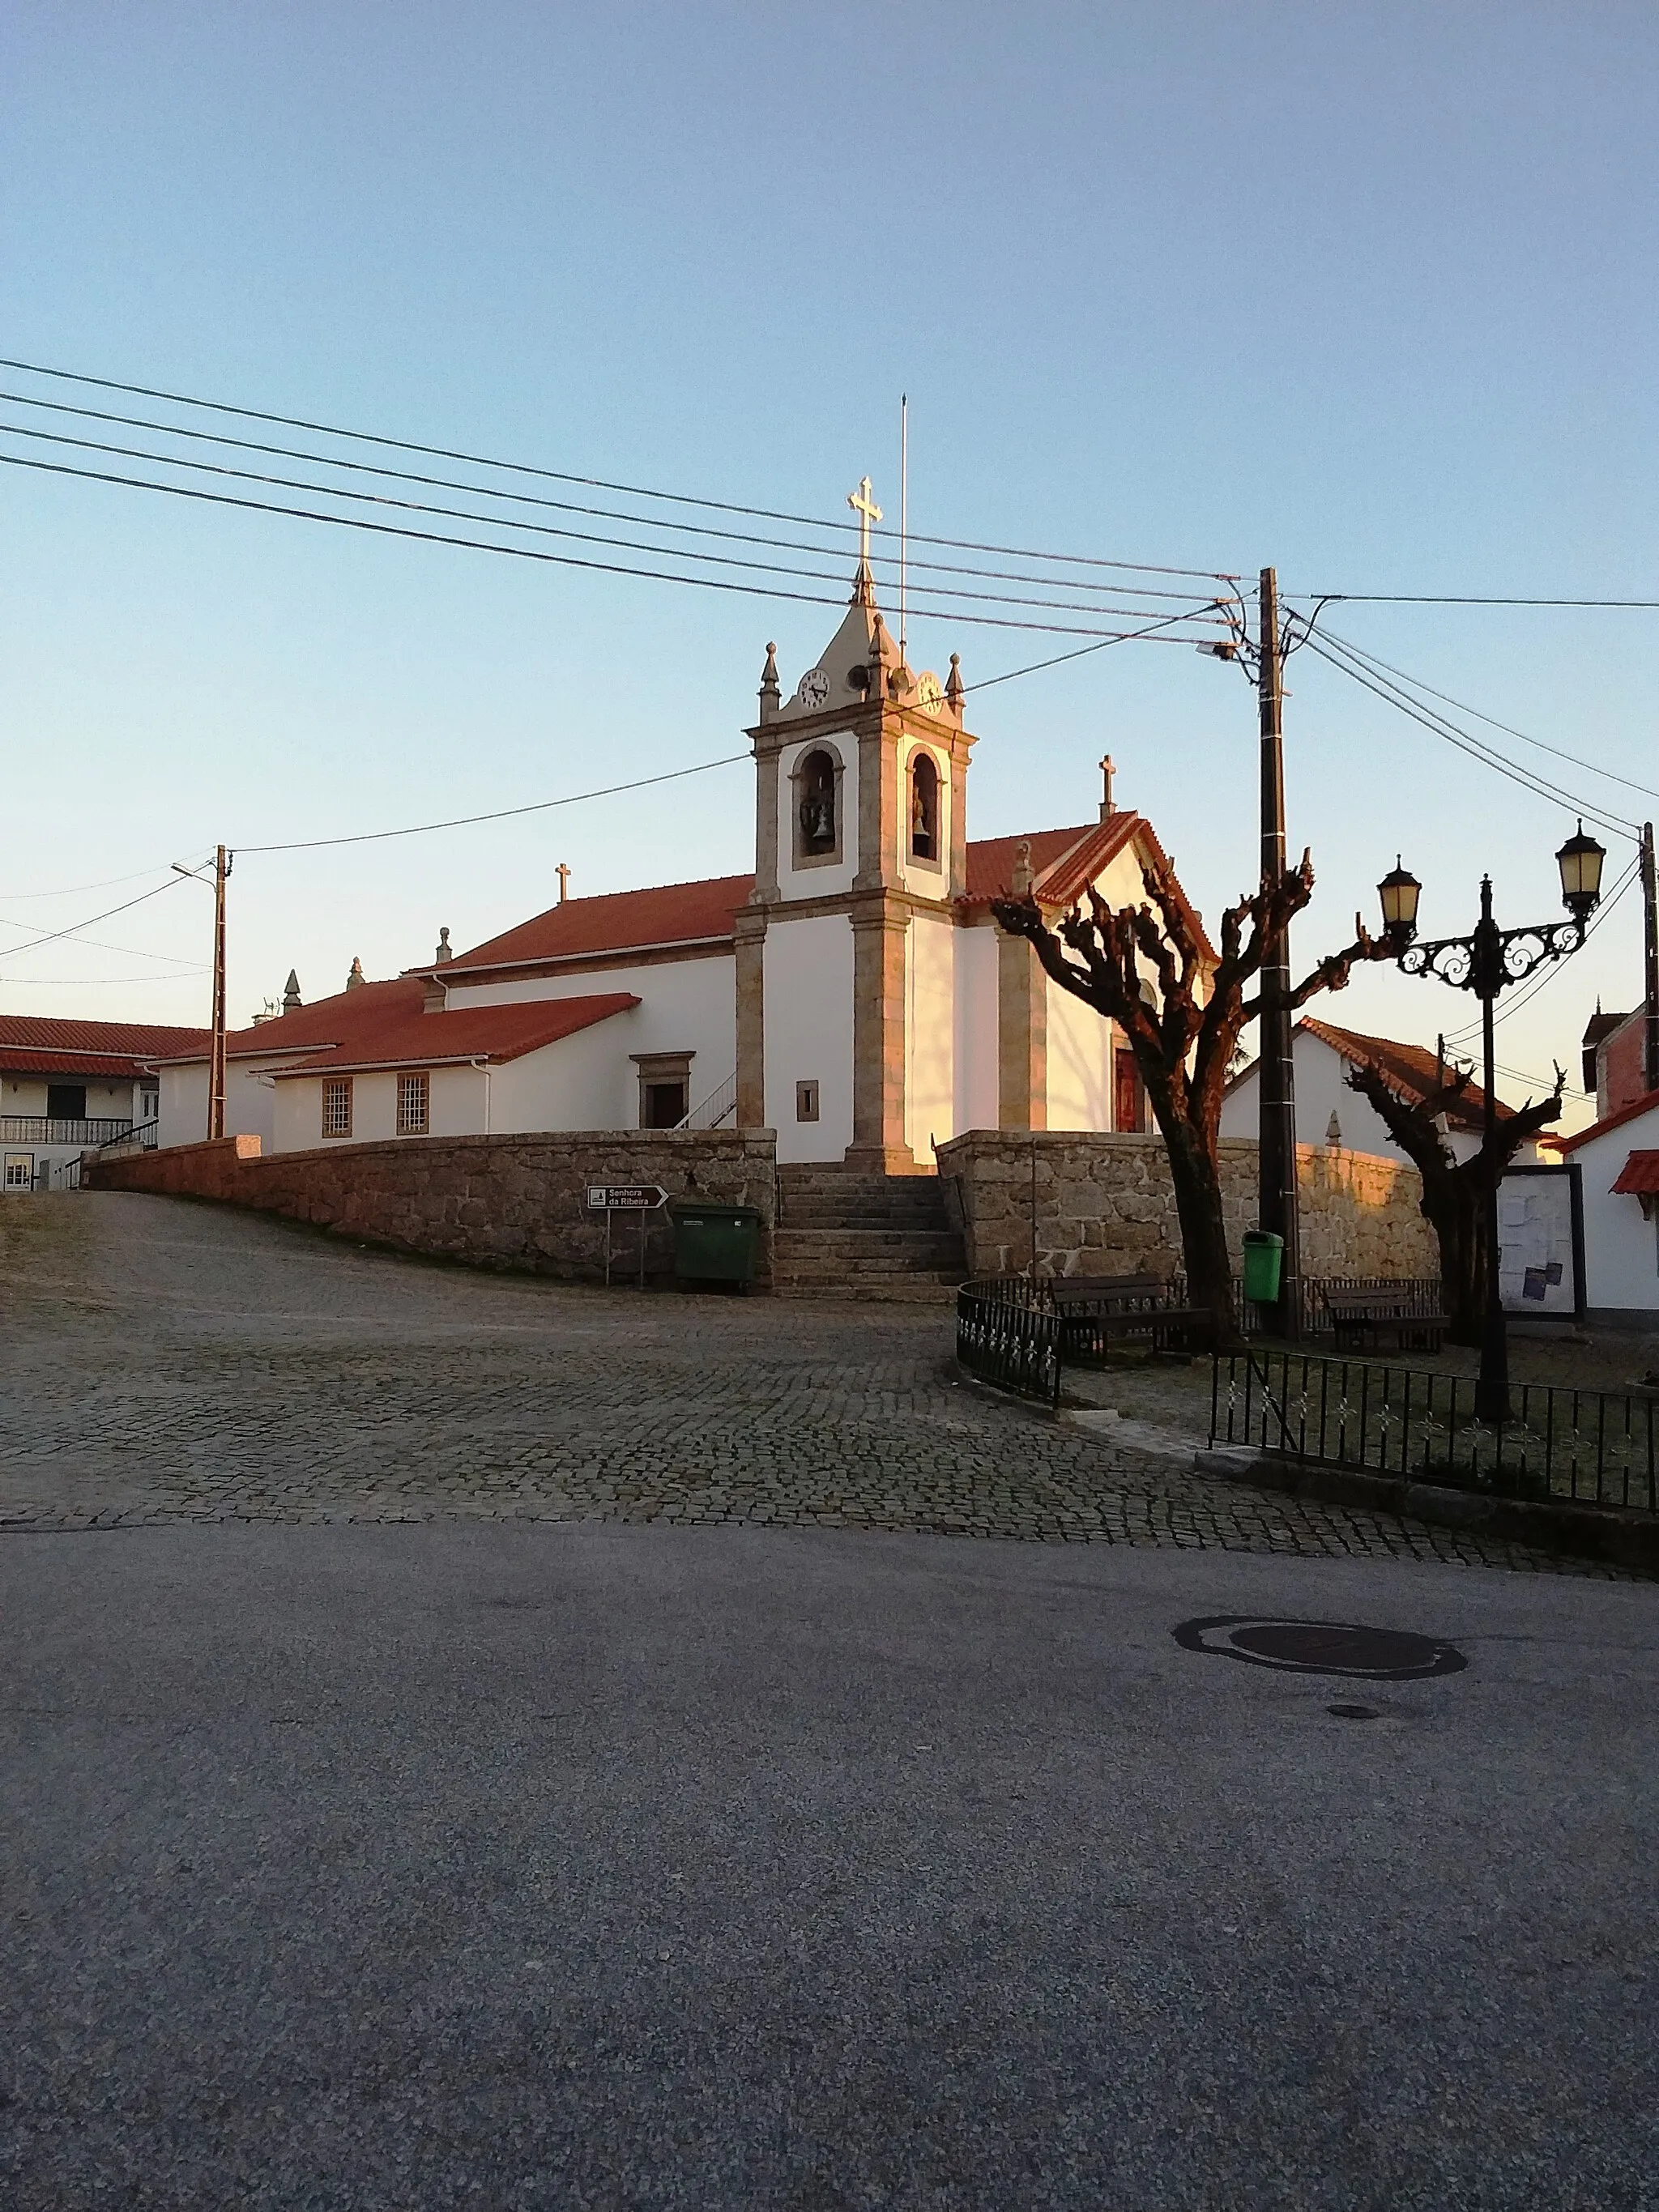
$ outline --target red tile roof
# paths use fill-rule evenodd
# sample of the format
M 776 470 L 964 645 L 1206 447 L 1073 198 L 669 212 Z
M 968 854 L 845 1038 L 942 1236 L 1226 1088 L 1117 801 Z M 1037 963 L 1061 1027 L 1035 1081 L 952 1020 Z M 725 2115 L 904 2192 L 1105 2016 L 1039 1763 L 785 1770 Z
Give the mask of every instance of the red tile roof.
M 1624 1166 L 1610 1188 L 1615 1194 L 1645 1195 L 1659 1194 L 1659 1150 L 1636 1150 L 1630 1152 Z
M 424 986 L 418 977 L 409 976 L 368 983 L 229 1035 L 227 1048 L 228 1059 L 239 1060 L 336 1045 L 392 1012 L 419 1014 L 424 1001 Z M 164 1060 L 191 1061 L 205 1059 L 210 1048 L 210 1034 L 204 1032 L 174 1032 L 189 1042 L 158 1056 Z
M 209 1031 L 173 1026 L 0 1014 L 0 1065 L 6 1072 L 137 1077 L 159 1059 L 204 1055 L 209 1048 Z
M 708 942 L 714 947 L 731 944 L 734 915 L 747 902 L 755 880 L 750 874 L 568 900 L 464 953 L 440 969 L 417 971 L 450 978 L 477 970 L 552 963 L 593 956 Z
M 1324 1042 L 1350 1063 L 1376 1065 L 1391 1086 L 1413 1103 L 1420 1103 L 1437 1088 L 1437 1054 L 1422 1046 L 1349 1031 L 1313 1017 L 1304 1017 L 1296 1024 Z M 1449 1125 L 1467 1131 L 1479 1131 L 1484 1123 L 1485 1089 L 1471 1081 L 1456 1101 L 1443 1109 Z M 1515 1110 L 1499 1100 L 1495 1106 L 1499 1121 L 1512 1118 Z
M 1030 834 L 1036 896 L 1045 907 L 1070 908 L 1105 866 L 1139 839 L 1159 861 L 1168 859 L 1148 819 L 1131 811 L 1119 811 L 1102 821 L 1073 829 Z M 1008 891 L 1021 839 L 1014 836 L 968 844 L 966 906 L 982 905 Z M 1215 956 L 1199 914 L 1176 884 L 1183 904 L 1203 947 L 1212 959 Z
M 331 1049 L 271 1072 L 277 1081 L 345 1071 L 367 1071 L 407 1066 L 428 1066 L 481 1059 L 497 1063 L 513 1060 L 641 1004 L 637 996 L 624 992 L 427 1012 L 386 1005 L 380 1015 L 355 1023 L 348 1038 Z M 371 986 L 350 994 L 360 1000 Z
M 1626 1123 L 1659 1107 L 1659 1091 L 1653 1091 L 1629 1103 L 1578 1132 L 1556 1140 L 1555 1148 L 1565 1154 L 1573 1152 Z

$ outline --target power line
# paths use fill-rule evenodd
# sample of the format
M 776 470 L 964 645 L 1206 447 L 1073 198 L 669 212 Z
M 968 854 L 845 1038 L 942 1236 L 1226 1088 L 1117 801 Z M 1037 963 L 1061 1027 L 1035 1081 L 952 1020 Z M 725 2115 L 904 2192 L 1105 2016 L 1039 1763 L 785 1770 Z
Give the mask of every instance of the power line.
M 199 460 L 100 441 L 0 422 L 0 432 L 93 452 L 255 483 L 391 508 L 625 550 L 641 551 L 672 559 L 836 584 L 842 580 L 840 572 L 804 568 L 786 563 L 661 545 L 654 542 L 490 514 L 374 492 L 235 467 L 226 463 Z M 965 599 L 995 605 L 1134 617 L 1146 611 L 1097 603 L 1058 600 L 923 584 L 912 588 L 936 599 Z M 927 610 L 939 619 L 956 619 L 955 606 Z
M 143 974 L 131 975 L 96 977 L 64 976 L 55 978 L 0 975 L 0 982 L 9 988 L 86 986 L 156 984 L 191 980 L 212 972 L 207 966 L 197 966 L 167 976 Z
M 0 368 L 227 415 L 357 442 L 635 497 L 845 533 L 858 532 L 858 525 L 729 501 L 672 492 L 538 466 L 343 427 L 1 356 Z M 912 532 L 910 542 L 1030 560 L 1052 560 L 1079 566 L 1231 581 L 1237 579 L 1222 572 L 1047 552 Z
M 113 878 L 49 890 L 24 891 L 9 890 L 6 895 L 9 903 L 76 896 L 84 892 L 113 887 L 155 875 L 171 864 L 159 861 L 153 866 Z
M 1637 836 L 1636 825 L 1569 793 L 1518 765 L 1432 709 L 1425 708 L 1389 678 L 1376 677 L 1363 665 L 1346 658 L 1342 647 L 1310 634 L 1301 641 L 1326 661 L 1431 732 L 1534 794 L 1562 805 L 1618 835 Z
M 258 499 L 0 453 L 0 464 L 83 480 L 151 490 L 203 502 L 312 520 L 371 533 L 477 550 L 550 565 L 665 581 L 756 598 L 840 608 L 847 604 L 842 597 L 666 571 L 441 532 Z M 1086 636 L 1100 635 L 1086 627 L 951 611 L 947 619 L 965 625 Z M 1210 603 L 1194 610 L 1190 618 L 1198 621 Z M 1107 633 L 1109 641 L 1117 641 L 1127 633 Z
M 684 778 L 751 758 L 751 753 L 744 751 L 679 769 L 549 800 L 461 817 L 385 830 L 235 848 L 242 857 L 380 841 L 487 823 L 556 809 L 602 797 L 617 795 Z
M 1298 591 L 1294 597 L 1322 600 L 1326 604 L 1391 604 L 1503 607 L 1646 611 L 1659 611 L 1659 600 L 1603 597 L 1538 597 L 1461 594 L 1316 592 Z
M 0 400 L 82 419 L 137 428 L 209 446 L 297 460 L 323 469 L 467 493 L 502 503 L 633 524 L 647 529 L 842 560 L 846 548 L 650 516 L 592 504 L 517 492 L 378 463 L 358 461 L 259 440 L 246 439 L 105 410 L 82 407 L 0 390 Z M 1190 593 L 1125 584 L 1115 579 L 1097 585 L 1086 578 L 1041 576 L 963 563 L 912 559 L 908 566 L 944 574 L 1103 592 L 1148 599 L 1188 599 Z M 9 422 L 0 426 L 15 434 L 43 438 L 51 434 Z M 132 453 L 134 449 L 84 441 L 58 440 L 114 453 Z M 170 465 L 193 465 L 172 455 L 145 453 L 138 457 L 163 459 Z M 877 565 L 896 568 L 895 557 L 878 553 L 872 557 Z
M 1326 629 L 1320 634 L 1376 670 L 1382 671 L 1418 691 L 1423 692 L 1524 743 L 1649 797 L 1659 798 L 1659 788 L 1649 787 L 1528 734 L 1446 694 L 1384 661 L 1380 657 Z
M 80 931 L 171 890 L 183 878 L 171 875 L 167 880 L 128 901 L 62 929 L 41 935 L 23 945 L 6 948 L 6 959 L 15 958 L 41 945 L 75 936 Z
M 93 949 L 105 950 L 127 957 L 140 957 L 147 959 L 188 966 L 190 962 L 184 957 L 149 951 L 142 948 L 112 945 L 99 940 L 86 939 L 75 933 L 74 941 Z M 0 927 L 27 933 L 33 925 L 0 920 Z M 0 960 L 7 957 L 7 948 L 0 948 Z

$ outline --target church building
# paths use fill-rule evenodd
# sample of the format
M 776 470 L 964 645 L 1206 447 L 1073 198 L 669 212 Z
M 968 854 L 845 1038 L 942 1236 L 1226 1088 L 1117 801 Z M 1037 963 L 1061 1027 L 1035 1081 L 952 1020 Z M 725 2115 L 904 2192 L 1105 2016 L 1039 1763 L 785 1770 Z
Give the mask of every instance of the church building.
M 1164 857 L 1148 820 L 1113 803 L 1110 761 L 1095 820 L 975 843 L 968 836 L 971 735 L 957 655 L 945 678 L 907 666 L 878 606 L 867 557 L 860 559 L 846 615 L 823 649 L 787 691 L 769 645 L 750 739 L 756 765 L 753 874 L 560 901 L 503 934 L 452 956 L 446 930 L 434 960 L 387 982 L 360 982 L 330 999 L 289 1010 L 229 1040 L 226 1128 L 280 1152 L 346 1140 L 606 1128 L 741 1127 L 775 1128 L 780 1163 L 842 1162 L 877 1175 L 932 1171 L 934 1146 L 969 1128 L 1139 1130 L 1150 1125 L 1133 1058 L 1115 1026 L 1048 980 L 1026 942 L 1001 933 L 989 911 L 994 895 L 1028 889 L 1057 916 L 1095 887 L 1115 907 L 1142 898 L 1142 866 Z M 206 1130 L 207 1062 L 193 1056 L 161 1069 L 161 1143 L 196 1142 Z

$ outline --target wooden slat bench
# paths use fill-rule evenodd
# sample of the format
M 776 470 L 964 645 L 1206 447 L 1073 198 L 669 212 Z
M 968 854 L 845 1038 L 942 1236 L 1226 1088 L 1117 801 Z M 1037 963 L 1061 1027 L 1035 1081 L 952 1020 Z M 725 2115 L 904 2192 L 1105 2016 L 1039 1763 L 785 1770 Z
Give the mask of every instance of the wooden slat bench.
M 1436 1352 L 1441 1349 L 1448 1319 L 1437 1303 L 1419 1291 L 1379 1286 L 1340 1286 L 1327 1285 L 1322 1293 L 1338 1350 L 1379 1349 L 1383 1334 L 1392 1334 L 1395 1349 Z
M 1047 1286 L 1061 1322 L 1063 1354 L 1073 1358 L 1106 1358 L 1113 1344 L 1130 1340 L 1149 1342 L 1153 1352 L 1188 1353 L 1208 1346 L 1213 1319 L 1208 1310 L 1171 1302 L 1169 1285 L 1157 1275 L 1144 1273 L 1110 1277 L 1068 1276 L 1053 1279 Z

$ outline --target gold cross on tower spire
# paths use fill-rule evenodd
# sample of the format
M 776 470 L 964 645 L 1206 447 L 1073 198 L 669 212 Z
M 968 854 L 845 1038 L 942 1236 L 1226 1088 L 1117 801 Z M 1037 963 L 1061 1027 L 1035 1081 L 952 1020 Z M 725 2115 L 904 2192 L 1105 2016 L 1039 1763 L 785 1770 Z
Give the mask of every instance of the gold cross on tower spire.
M 883 519 L 883 512 L 872 499 L 871 481 L 866 475 L 862 478 L 856 492 L 848 495 L 848 504 L 860 516 L 860 561 L 866 567 L 869 560 L 871 526 Z

